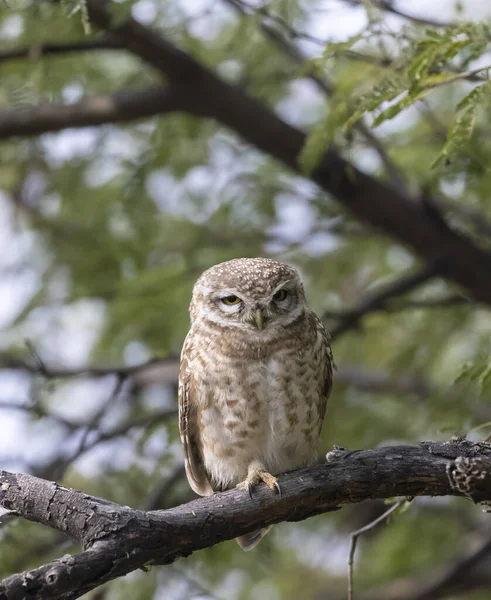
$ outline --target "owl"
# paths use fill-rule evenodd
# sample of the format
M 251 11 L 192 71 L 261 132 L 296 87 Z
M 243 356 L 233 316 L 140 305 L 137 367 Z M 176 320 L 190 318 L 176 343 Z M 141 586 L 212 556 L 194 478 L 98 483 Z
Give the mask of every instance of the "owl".
M 179 383 L 179 424 L 188 481 L 194 492 L 203 496 L 238 486 L 252 494 L 254 486 L 263 481 L 275 492 L 281 491 L 275 475 L 311 464 L 317 460 L 317 444 L 331 387 L 334 364 L 327 331 L 316 315 L 308 309 L 303 286 L 297 270 L 287 265 L 267 258 L 241 258 L 215 265 L 203 273 L 194 286 L 190 308 L 191 326 L 182 350 Z M 236 540 L 245 551 L 253 548 L 268 531 L 268 527 L 241 536 Z

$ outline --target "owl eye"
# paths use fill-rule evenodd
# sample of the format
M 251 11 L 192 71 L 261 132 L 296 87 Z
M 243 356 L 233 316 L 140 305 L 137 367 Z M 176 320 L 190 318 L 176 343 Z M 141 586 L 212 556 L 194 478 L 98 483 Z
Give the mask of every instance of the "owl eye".
M 279 289 L 273 296 L 273 299 L 280 302 L 285 300 L 288 294 L 287 290 L 283 289 Z
M 225 297 L 221 298 L 221 302 L 226 305 L 236 305 L 243 301 L 238 297 L 234 295 L 232 295 Z

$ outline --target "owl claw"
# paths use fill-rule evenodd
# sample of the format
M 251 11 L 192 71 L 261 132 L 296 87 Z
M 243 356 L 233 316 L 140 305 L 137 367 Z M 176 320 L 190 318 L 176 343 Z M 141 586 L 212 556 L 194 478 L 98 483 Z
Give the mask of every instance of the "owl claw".
M 236 487 L 247 490 L 248 494 L 251 499 L 253 498 L 253 489 L 258 483 L 263 482 L 272 490 L 279 495 L 280 499 L 282 494 L 280 486 L 276 478 L 272 475 L 266 471 L 260 470 L 254 470 L 249 473 L 247 477 L 244 481 L 239 483 Z
M 251 500 L 253 499 L 253 486 L 249 483 L 246 484 L 247 490 L 247 491 Z
M 236 485 L 237 488 L 242 489 L 248 492 L 250 499 L 253 499 L 253 485 L 247 478 L 245 481 L 241 482 Z

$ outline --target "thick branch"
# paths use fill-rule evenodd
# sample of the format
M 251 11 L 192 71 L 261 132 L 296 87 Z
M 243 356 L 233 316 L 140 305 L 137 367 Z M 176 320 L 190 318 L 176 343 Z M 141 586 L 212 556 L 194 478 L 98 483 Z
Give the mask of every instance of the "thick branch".
M 246 15 L 248 10 L 255 14 L 259 14 L 264 17 L 260 23 L 260 28 L 268 39 L 278 48 L 291 58 L 306 74 L 327 97 L 332 96 L 334 89 L 332 82 L 325 75 L 321 77 L 315 68 L 308 66 L 308 58 L 276 28 L 267 23 L 267 19 L 275 21 L 274 16 L 264 6 L 256 10 L 241 0 L 225 0 L 226 3 L 234 8 L 242 15 Z M 360 133 L 371 147 L 377 152 L 392 185 L 401 189 L 406 189 L 406 183 L 398 168 L 390 159 L 382 143 L 365 124 L 362 119 L 354 124 L 354 129 Z M 303 37 L 312 41 L 316 38 L 298 32 L 282 19 L 278 24 L 294 38 Z M 326 47 L 327 41 L 318 40 L 322 46 Z
M 0 600 L 47 598 L 75 598 L 105 582 L 150 564 L 168 564 L 195 551 L 264 526 L 282 521 L 298 521 L 317 514 L 337 509 L 343 504 L 359 502 L 365 499 L 425 495 L 439 496 L 450 495 L 471 497 L 476 501 L 491 501 L 491 445 L 456 440 L 448 443 L 423 442 L 419 447 L 401 446 L 353 452 L 338 449 L 330 453 L 326 464 L 300 470 L 280 476 L 281 496 L 274 495 L 264 484 L 256 488 L 252 499 L 242 490 L 234 489 L 163 511 L 138 511 L 90 496 L 31 476 L 0 471 L 0 507 L 33 521 L 49 526 L 78 540 L 83 547 L 83 552 L 74 556 L 66 556 L 32 571 L 11 576 L 0 582 Z
M 154 32 L 131 19 L 122 23 L 112 19 L 105 0 L 88 0 L 87 4 L 92 21 L 103 29 L 110 30 L 125 47 L 151 65 L 171 81 L 166 102 L 170 104 L 166 111 L 181 110 L 213 118 L 234 130 L 246 140 L 295 170 L 300 171 L 299 156 L 305 142 L 305 134 L 286 123 L 239 88 L 226 83 L 205 67 Z M 450 229 L 436 211 L 436 203 L 431 199 L 417 201 L 361 172 L 341 157 L 334 148 L 330 148 L 311 178 L 348 208 L 361 220 L 381 230 L 407 246 L 427 262 L 442 261 L 441 275 L 459 283 L 477 300 L 491 304 L 491 288 L 488 284 L 491 267 L 491 255 L 457 232 Z M 80 118 L 78 111 L 74 111 L 73 120 L 60 118 L 61 107 L 41 107 L 29 111 L 9 112 L 0 118 L 0 137 L 37 134 L 69 127 L 117 121 L 117 110 L 110 104 L 103 107 L 108 113 L 104 118 L 100 113 L 103 109 L 92 111 L 89 117 Z M 121 110 L 121 121 L 162 112 L 161 103 L 156 101 L 152 109 L 148 105 L 137 114 L 132 109 Z M 73 110 L 73 105 L 62 109 L 66 111 Z
M 0 138 L 8 138 L 14 136 L 31 136 L 53 131 L 59 131 L 66 128 L 93 126 L 116 122 L 132 121 L 137 119 L 180 110 L 191 110 L 185 97 L 181 94 L 176 86 L 154 86 L 139 92 L 117 92 L 110 95 L 97 97 L 87 97 L 75 103 L 67 105 L 44 104 L 31 109 L 0 112 Z
M 446 226 L 431 207 L 431 201 L 418 203 L 357 170 L 331 148 L 325 156 L 311 178 L 349 208 L 362 220 L 382 230 L 410 247 L 428 262 L 444 259 L 443 274 L 467 288 L 478 300 L 491 304 L 491 287 L 487 283 L 491 269 L 491 256 Z M 131 19 L 117 25 L 113 24 L 106 0 L 87 0 L 89 15 L 95 24 L 115 34 L 131 52 L 139 56 L 171 80 L 190 89 L 204 113 L 233 129 L 251 143 L 280 160 L 293 169 L 299 170 L 299 157 L 306 135 L 284 122 L 257 101 L 244 93 L 241 89 L 227 84 L 198 62 L 172 45 L 152 30 L 141 25 Z

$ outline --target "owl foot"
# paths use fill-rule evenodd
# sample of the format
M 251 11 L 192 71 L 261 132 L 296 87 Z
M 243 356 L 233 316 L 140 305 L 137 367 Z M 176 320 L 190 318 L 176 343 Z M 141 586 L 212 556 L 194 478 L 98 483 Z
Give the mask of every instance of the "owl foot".
M 272 475 L 265 470 L 261 469 L 250 469 L 247 477 L 244 481 L 239 483 L 236 487 L 247 490 L 251 499 L 252 499 L 252 495 L 253 487 L 262 482 L 264 482 L 271 489 L 281 496 L 281 489 L 276 477 Z

